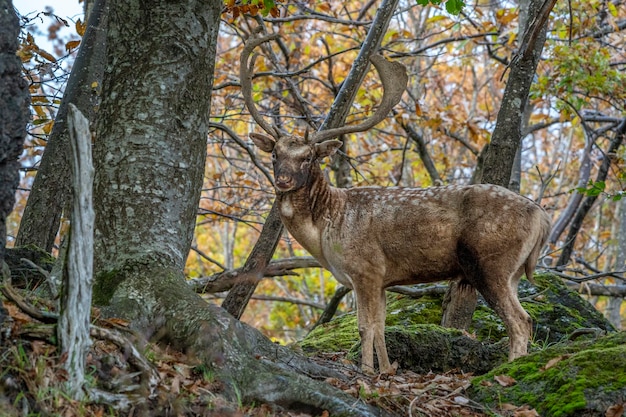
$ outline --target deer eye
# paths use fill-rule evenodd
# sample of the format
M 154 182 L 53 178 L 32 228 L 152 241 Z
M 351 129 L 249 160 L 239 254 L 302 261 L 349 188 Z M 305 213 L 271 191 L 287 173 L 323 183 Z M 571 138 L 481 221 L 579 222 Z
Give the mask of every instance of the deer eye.
M 272 152 L 271 155 L 271 159 L 273 164 L 275 164 L 277 160 L 277 157 L 275 152 Z

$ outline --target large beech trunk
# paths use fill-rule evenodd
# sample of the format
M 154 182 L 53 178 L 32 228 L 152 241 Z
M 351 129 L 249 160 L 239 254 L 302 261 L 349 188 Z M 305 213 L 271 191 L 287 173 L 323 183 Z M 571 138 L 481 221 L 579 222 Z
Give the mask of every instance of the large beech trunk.
M 354 399 L 325 384 L 300 375 L 298 371 L 323 378 L 333 373 L 271 342 L 257 331 L 239 322 L 219 307 L 206 303 L 186 282 L 182 271 L 191 243 L 203 177 L 209 121 L 209 106 L 222 1 L 186 0 L 146 3 L 139 0 L 113 0 L 107 35 L 108 60 L 104 77 L 102 101 L 94 146 L 96 231 L 94 302 L 101 306 L 102 314 L 128 319 L 132 327 L 148 339 L 161 341 L 181 350 L 213 370 L 222 381 L 226 392 L 245 401 L 261 401 L 318 413 L 327 410 L 334 414 L 378 415 L 376 410 L 361 404 L 354 404 Z

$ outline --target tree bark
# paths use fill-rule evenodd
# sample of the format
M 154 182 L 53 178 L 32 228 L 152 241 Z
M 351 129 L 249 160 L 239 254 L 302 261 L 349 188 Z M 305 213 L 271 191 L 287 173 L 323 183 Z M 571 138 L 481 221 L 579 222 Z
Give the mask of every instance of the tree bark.
M 11 0 L 0 0 L 0 281 L 4 278 L 8 279 L 10 275 L 8 268 L 4 263 L 6 242 L 6 219 L 13 209 L 15 202 L 15 195 L 19 182 L 19 165 L 18 158 L 22 150 L 23 142 L 26 135 L 26 125 L 29 120 L 29 112 L 30 96 L 26 80 L 22 77 L 20 60 L 16 54 L 18 48 L 19 22 Z M 8 315 L 0 299 L 0 325 Z
M 67 119 L 69 103 L 73 103 L 90 121 L 95 121 L 99 103 L 106 48 L 107 8 L 106 0 L 97 0 L 94 4 L 85 35 L 83 39 L 75 62 L 44 153 L 23 214 L 15 246 L 35 245 L 49 252 L 52 250 L 57 234 L 62 213 L 70 195 L 69 138 Z
M 94 222 L 93 199 L 93 168 L 89 122 L 74 105 L 69 104 L 68 125 L 71 153 L 70 165 L 72 173 L 73 193 L 73 200 L 71 216 L 70 242 L 67 259 L 67 269 L 64 275 L 60 307 L 61 311 L 57 331 L 61 353 L 68 356 L 63 365 L 68 373 L 67 387 L 69 395 L 76 400 L 80 400 L 84 397 L 83 386 L 85 379 L 86 356 L 91 345 L 90 333 L 93 263 L 93 226 Z

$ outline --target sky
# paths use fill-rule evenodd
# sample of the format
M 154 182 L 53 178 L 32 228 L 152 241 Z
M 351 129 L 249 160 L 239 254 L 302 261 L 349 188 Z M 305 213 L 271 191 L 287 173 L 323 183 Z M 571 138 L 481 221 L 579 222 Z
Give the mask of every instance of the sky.
M 47 5 L 53 8 L 55 13 L 61 17 L 73 21 L 82 16 L 82 4 L 79 4 L 78 0 L 13 0 L 13 4 L 21 14 L 26 14 L 34 12 L 44 11 Z

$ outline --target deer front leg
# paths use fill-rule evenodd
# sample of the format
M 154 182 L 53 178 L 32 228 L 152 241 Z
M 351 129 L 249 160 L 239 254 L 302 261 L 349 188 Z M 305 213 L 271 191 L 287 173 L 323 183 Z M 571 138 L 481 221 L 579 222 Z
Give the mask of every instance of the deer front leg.
M 362 370 L 367 373 L 375 373 L 373 353 L 375 346 L 378 359 L 380 371 L 386 373 L 392 370 L 387 354 L 384 335 L 384 328 L 386 311 L 385 310 L 385 303 L 384 290 L 376 291 L 371 291 L 371 288 L 366 288 L 360 291 L 355 289 L 357 301 L 357 312 L 358 328 L 361 338 L 362 360 Z

